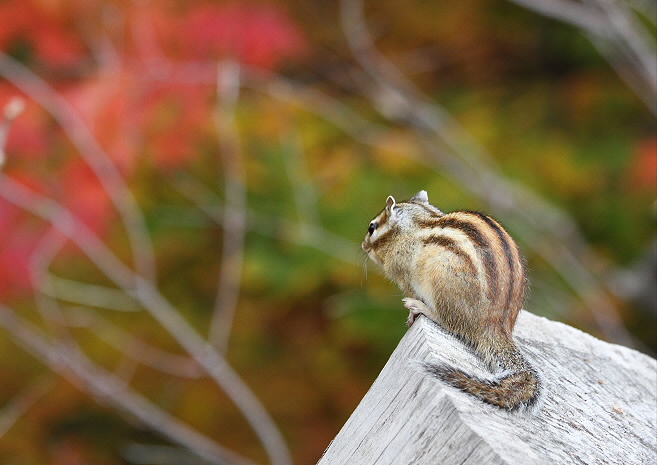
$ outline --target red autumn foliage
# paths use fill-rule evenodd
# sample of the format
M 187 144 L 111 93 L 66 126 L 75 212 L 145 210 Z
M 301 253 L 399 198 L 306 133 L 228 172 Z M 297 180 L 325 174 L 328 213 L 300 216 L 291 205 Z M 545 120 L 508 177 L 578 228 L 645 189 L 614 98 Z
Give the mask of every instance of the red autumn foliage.
M 212 114 L 216 92 L 212 78 L 204 83 L 172 82 L 157 73 L 158 64 L 175 74 L 178 63 L 196 61 L 198 66 L 215 72 L 216 60 L 229 58 L 260 67 L 273 68 L 303 52 L 305 43 L 301 33 L 281 9 L 275 6 L 250 3 L 215 4 L 206 2 L 181 5 L 165 2 L 117 4 L 116 14 L 125 19 L 122 40 L 112 37 L 122 62 L 106 67 L 101 60 L 97 69 L 87 68 L 82 75 L 77 69 L 67 81 L 60 75 L 53 87 L 71 106 L 112 161 L 128 179 L 132 176 L 140 160 L 146 157 L 149 164 L 163 171 L 178 169 L 197 155 L 204 133 L 214 137 Z M 27 95 L 27 107 L 13 125 L 5 147 L 9 160 L 4 168 L 7 174 L 48 195 L 68 208 L 85 224 L 102 238 L 116 212 L 98 178 L 75 151 L 68 137 L 77 127 L 61 128 L 51 116 Z M 78 66 L 87 54 L 87 44 L 95 40 L 82 25 L 107 24 L 100 19 L 103 9 L 93 2 L 84 0 L 8 0 L 0 3 L 0 49 L 42 73 L 48 70 L 64 70 Z M 40 223 L 29 220 L 29 215 L 4 202 L 0 206 L 0 227 L 5 234 L 0 249 L 0 296 L 29 290 L 28 265 L 32 249 L 45 230 Z M 24 94 L 7 83 L 0 83 L 0 104 L 4 105 L 12 96 Z
M 0 227 L 11 232 L 10 236 L 6 237 L 0 249 L 0 297 L 11 297 L 23 294 L 31 289 L 29 273 L 29 259 L 36 243 L 38 240 L 38 236 L 36 232 L 19 226 L 16 222 L 12 224 L 4 224 Z M 5 211 L 0 206 L 0 215 L 4 215 Z
M 74 65 L 80 61 L 85 55 L 85 48 L 79 38 L 74 33 L 70 23 L 72 16 L 58 13 L 70 6 L 63 2 L 39 2 L 35 0 L 8 0 L 0 3 L 0 50 L 7 51 L 27 48 L 27 51 L 33 54 L 35 59 L 51 67 L 64 67 Z
M 93 77 L 67 90 L 63 93 L 93 131 L 98 142 L 125 175 L 130 176 L 140 157 L 148 157 L 159 170 L 168 171 L 178 168 L 196 155 L 195 140 L 212 125 L 212 88 L 208 86 L 198 86 L 152 81 L 141 75 L 136 68 L 128 68 L 110 76 L 105 75 Z
M 104 149 L 121 171 L 127 174 L 131 173 L 135 163 L 137 149 L 136 145 L 144 118 L 144 111 L 140 104 L 139 99 L 135 94 L 135 90 L 143 86 L 136 74 L 126 70 L 113 70 L 113 72 L 94 75 L 81 82 L 64 90 L 62 94 L 78 113 L 93 133 L 98 143 Z
M 194 57 L 202 59 L 215 59 L 225 57 L 233 58 L 247 64 L 269 68 L 273 68 L 286 58 L 297 56 L 304 50 L 304 42 L 299 31 L 283 12 L 271 5 L 258 5 L 246 3 L 237 3 L 226 5 L 203 4 L 196 6 L 185 20 L 182 29 L 181 40 L 186 44 L 185 51 Z
M 11 230 L 13 233 L 3 241 L 3 245 L 0 248 L 0 297 L 11 297 L 23 294 L 30 289 L 29 266 L 29 257 L 33 249 L 36 238 L 33 234 L 21 230 L 14 224 L 2 224 L 3 230 Z M 0 215 L 4 215 L 5 213 L 0 206 Z
M 58 182 L 59 190 L 58 200 L 71 210 L 76 217 L 97 234 L 102 237 L 108 228 L 113 213 L 113 209 L 108 195 L 98 179 L 89 167 L 80 160 L 74 160 L 67 166 Z
M 15 297 L 23 294 L 31 289 L 29 265 L 32 254 L 37 243 L 43 232 L 42 226 L 23 211 L 4 200 L 0 200 L 0 229 L 3 239 L 0 243 L 0 297 Z M 43 191 L 43 184 L 34 178 L 23 174 L 18 174 L 11 176 L 16 180 L 30 189 L 42 193 Z
M 34 102 L 28 101 L 24 109 L 19 118 L 15 120 L 8 135 L 5 149 L 9 157 L 17 156 L 21 159 L 32 159 L 43 158 L 47 152 L 49 144 L 48 130 L 45 129 L 49 126 L 48 119 L 42 110 Z M 0 89 L 0 106 L 3 108 L 13 97 L 20 95 L 14 90 L 3 85 Z
M 46 189 L 46 182 L 20 172 L 12 172 L 10 177 L 30 190 L 43 195 L 50 195 L 69 209 L 74 215 L 94 232 L 102 237 L 108 229 L 114 211 L 106 192 L 88 166 L 79 160 L 75 160 L 63 170 L 62 175 L 55 177 L 56 183 L 50 182 L 52 189 Z M 16 206 L 4 200 L 0 200 L 0 229 L 3 235 L 3 240 L 0 244 L 0 297 L 16 296 L 30 290 L 30 279 L 29 264 L 36 245 L 46 231 L 44 224 Z M 69 251 L 74 249 L 64 249 Z
M 229 58 L 248 64 L 270 69 L 277 67 L 286 59 L 298 57 L 305 51 L 306 41 L 300 31 L 284 11 L 277 6 L 247 2 L 236 2 L 220 4 L 205 2 L 196 2 L 181 11 L 167 2 L 142 4 L 129 11 L 132 43 L 126 46 L 135 50 L 144 63 L 159 65 L 167 59 L 213 63 L 217 60 Z

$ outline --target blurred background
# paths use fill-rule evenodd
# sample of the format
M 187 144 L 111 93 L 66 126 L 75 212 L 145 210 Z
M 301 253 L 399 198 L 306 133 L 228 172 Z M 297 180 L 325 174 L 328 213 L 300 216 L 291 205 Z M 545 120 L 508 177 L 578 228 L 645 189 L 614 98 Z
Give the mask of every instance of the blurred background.
M 0 2 L 0 156 L 0 462 L 6 465 L 315 463 L 366 392 L 406 331 L 400 292 L 369 264 L 359 246 L 369 223 L 391 194 L 401 201 L 426 188 L 431 202 L 443 211 L 475 208 L 502 221 L 526 254 L 532 286 L 525 309 L 654 356 L 657 346 L 656 250 L 657 146 L 656 5 L 649 0 L 583 1 L 544 0 L 360 1 L 4 0 Z

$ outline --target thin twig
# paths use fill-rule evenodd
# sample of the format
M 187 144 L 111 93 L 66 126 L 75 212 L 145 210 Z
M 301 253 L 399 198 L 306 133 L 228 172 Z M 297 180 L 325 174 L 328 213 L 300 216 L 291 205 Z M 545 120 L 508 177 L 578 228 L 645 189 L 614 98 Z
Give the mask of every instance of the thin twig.
M 137 274 L 155 282 L 156 273 L 154 254 L 144 218 L 133 195 L 115 165 L 91 133 L 83 120 L 67 100 L 60 95 L 47 83 L 22 64 L 8 55 L 0 51 L 0 75 L 1 75 L 48 111 L 59 124 L 76 147 L 79 153 L 95 174 L 119 213 L 125 227 L 133 253 Z
M 136 274 L 118 259 L 107 247 L 86 225 L 75 218 L 66 208 L 55 201 L 33 191 L 0 172 L 0 196 L 52 224 L 78 246 L 107 276 L 119 286 L 128 289 L 134 288 L 134 296 L 149 312 L 206 371 L 233 401 L 257 434 L 274 465 L 286 465 L 291 463 L 289 451 L 281 434 L 267 411 L 249 388 L 227 362 L 225 358 L 210 346 L 160 293 L 151 282 Z
M 303 156 L 303 145 L 299 134 L 295 134 L 284 141 L 286 167 L 291 189 L 293 190 L 298 219 L 302 224 L 320 226 L 321 222 L 319 215 L 318 201 L 316 189 L 307 170 Z
M 654 0 L 621 0 L 631 9 L 637 12 L 644 18 L 654 25 L 657 25 L 657 9 L 655 6 Z
M 129 358 L 144 365 L 164 373 L 184 378 L 200 378 L 203 374 L 197 363 L 187 357 L 167 352 L 140 339 L 130 332 L 119 327 L 97 313 L 85 308 L 78 307 L 67 313 L 67 322 L 71 327 L 86 328 L 93 332 L 96 336 Z
M 218 102 L 215 114 L 215 125 L 220 147 L 221 158 L 223 162 L 225 202 L 222 225 L 223 232 L 221 266 L 214 309 L 210 325 L 209 340 L 222 353 L 226 352 L 239 297 L 244 256 L 244 247 L 247 222 L 247 197 L 245 171 L 240 141 L 235 121 L 235 109 L 240 89 L 240 67 L 236 62 L 223 61 L 218 68 L 217 85 Z
M 511 2 L 546 16 L 551 17 L 572 25 L 582 30 L 599 52 L 649 109 L 652 113 L 657 115 L 657 55 L 654 44 L 656 40 L 633 14 L 629 7 L 623 1 L 591 0 L 584 4 L 576 1 L 552 0 L 510 0 Z
M 136 300 L 123 290 L 119 288 L 112 288 L 105 286 L 94 284 L 85 283 L 56 276 L 52 274 L 48 274 L 45 278 L 41 286 L 38 290 L 42 293 L 51 297 L 69 302 L 75 304 L 106 309 L 121 312 L 131 312 L 142 311 Z
M 508 0 L 514 3 L 525 8 L 535 11 L 545 16 L 551 17 L 567 23 L 601 37 L 609 36 L 610 32 L 607 26 L 605 19 L 597 12 L 577 1 L 559 0 Z
M 610 29 L 614 32 L 613 43 L 619 49 L 638 78 L 642 92 L 645 96 L 646 103 L 652 112 L 657 115 L 657 54 L 655 48 L 655 37 L 650 34 L 641 23 L 622 2 L 605 0 L 594 0 L 606 17 Z
M 348 263 L 355 263 L 359 245 L 327 230 L 323 226 L 302 221 L 292 221 L 270 213 L 266 213 L 249 208 L 247 226 L 253 233 L 286 241 L 299 245 L 313 248 L 327 255 Z M 222 203 L 218 195 L 213 192 L 198 180 L 189 176 L 185 176 L 176 180 L 174 187 L 217 225 L 222 226 L 224 217 Z M 288 233 L 292 231 L 304 232 L 297 235 Z M 281 230 L 288 232 L 287 234 L 280 234 Z
M 47 280 L 48 270 L 53 260 L 67 242 L 67 238 L 56 228 L 50 228 L 47 232 L 43 234 L 37 243 L 29 258 L 29 275 L 35 294 L 34 296 L 37 307 L 46 326 L 54 330 L 54 337 L 60 340 L 64 340 L 68 343 L 73 343 L 73 339 L 69 331 L 63 314 L 57 301 L 46 294 L 44 294 L 39 291 Z
M 131 389 L 120 379 L 91 361 L 81 353 L 73 350 L 69 347 L 57 342 L 48 343 L 38 329 L 23 319 L 19 318 L 11 308 L 0 303 L 0 323 L 16 341 L 38 359 L 47 365 L 54 371 L 68 378 L 72 375 L 82 381 L 85 388 L 96 397 L 110 401 L 114 405 L 136 417 L 142 422 L 167 437 L 172 441 L 185 447 L 196 454 L 214 464 L 223 465 L 227 463 L 238 465 L 254 465 L 251 461 L 240 456 L 194 430 L 170 414 L 158 407 L 142 395 Z

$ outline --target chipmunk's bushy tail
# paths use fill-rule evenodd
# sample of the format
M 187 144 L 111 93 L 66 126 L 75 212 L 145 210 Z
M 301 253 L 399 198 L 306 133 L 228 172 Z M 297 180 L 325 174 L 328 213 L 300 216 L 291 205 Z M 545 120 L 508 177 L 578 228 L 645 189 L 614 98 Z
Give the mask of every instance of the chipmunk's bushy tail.
M 532 411 L 540 406 L 542 383 L 537 371 L 523 358 L 520 366 L 505 370 L 490 378 L 484 379 L 468 374 L 447 364 L 435 363 L 427 363 L 423 364 L 426 371 L 444 382 L 485 402 L 509 411 Z

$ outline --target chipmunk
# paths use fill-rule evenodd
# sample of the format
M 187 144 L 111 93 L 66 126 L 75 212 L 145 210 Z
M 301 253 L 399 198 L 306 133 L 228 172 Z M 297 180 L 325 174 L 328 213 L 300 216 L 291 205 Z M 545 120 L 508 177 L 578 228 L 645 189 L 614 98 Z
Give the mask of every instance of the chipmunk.
M 426 191 L 421 191 L 407 201 L 397 203 L 392 196 L 387 197 L 387 206 L 370 223 L 362 247 L 372 261 L 381 267 L 388 278 L 397 283 L 407 297 L 403 301 L 410 311 L 407 323 L 409 328 L 421 313 L 439 324 L 466 344 L 484 361 L 495 375 L 487 379 L 478 378 L 446 364 L 424 364 L 427 371 L 441 380 L 488 403 L 507 410 L 531 409 L 538 405 L 541 391 L 541 381 L 537 371 L 526 359 L 513 341 L 512 334 L 516 319 L 524 301 L 527 283 L 523 256 L 515 242 L 497 221 L 481 213 L 470 211 L 458 211 L 446 214 L 429 203 Z

